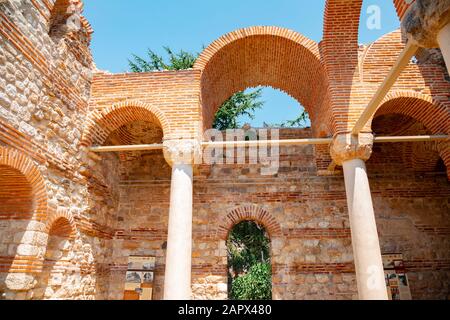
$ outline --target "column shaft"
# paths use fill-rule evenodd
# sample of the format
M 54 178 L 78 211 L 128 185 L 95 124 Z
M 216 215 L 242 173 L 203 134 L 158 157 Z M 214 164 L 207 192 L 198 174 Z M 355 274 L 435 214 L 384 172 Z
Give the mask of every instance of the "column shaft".
M 441 50 L 445 61 L 447 66 L 447 69 L 450 75 L 450 24 L 447 24 L 438 34 L 437 39 Z
M 344 173 L 351 230 L 353 250 L 357 281 L 359 299 L 364 300 L 388 300 L 381 254 L 370 188 L 366 170 L 365 162 L 360 159 L 354 159 L 343 162 Z
M 192 217 L 193 195 L 193 169 L 191 164 L 174 164 L 172 168 L 172 173 L 170 203 L 168 234 L 165 271 L 164 296 L 164 300 L 191 300 L 191 276 L 192 254 Z

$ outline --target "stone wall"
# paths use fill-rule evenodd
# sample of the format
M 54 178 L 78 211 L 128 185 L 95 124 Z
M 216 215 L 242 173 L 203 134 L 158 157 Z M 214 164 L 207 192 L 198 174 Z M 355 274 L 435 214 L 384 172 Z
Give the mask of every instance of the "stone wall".
M 0 0 L 0 200 L 0 299 L 122 299 L 127 260 L 130 255 L 151 255 L 157 257 L 154 299 L 162 299 L 171 171 L 160 151 L 94 155 L 85 148 L 93 144 L 157 143 L 180 136 L 199 137 L 202 128 L 207 127 L 221 98 L 250 85 L 265 84 L 284 88 L 306 104 L 313 120 L 313 130 L 283 130 L 280 138 L 299 138 L 331 135 L 349 127 L 375 91 L 404 46 L 399 32 L 390 33 L 369 47 L 358 47 L 356 38 L 361 0 L 329 0 L 326 8 L 324 40 L 319 45 L 293 32 L 278 28 L 254 28 L 244 32 L 255 32 L 250 39 L 237 32 L 217 48 L 211 47 L 193 70 L 113 75 L 95 69 L 89 47 L 92 29 L 82 14 L 81 0 Z M 228 231 L 242 219 L 256 220 L 266 226 L 271 237 L 274 299 L 357 299 L 350 234 L 343 178 L 337 171 L 327 170 L 331 160 L 327 146 L 281 147 L 280 168 L 276 176 L 262 176 L 258 165 L 202 165 L 195 168 L 194 188 L 193 295 L 198 299 L 227 298 L 227 263 L 225 243 Z M 450 190 L 444 167 L 438 160 L 440 155 L 449 170 L 449 148 L 432 148 L 428 145 L 376 145 L 368 166 L 383 253 L 403 253 L 414 299 L 449 298 L 449 234 Z M 379 111 L 379 116 L 395 113 L 414 116 L 428 128 L 427 134 L 448 133 L 448 75 L 442 65 L 427 60 L 410 63 Z M 253 77 L 258 66 L 246 66 L 247 77 L 231 72 L 219 62 L 221 54 L 241 66 L 236 56 L 245 53 L 246 43 L 254 43 L 266 53 L 259 66 L 277 69 L 266 52 L 277 52 L 278 64 L 292 66 L 294 57 L 310 63 L 308 73 L 294 72 L 295 76 L 302 76 L 303 90 L 299 90 L 298 83 L 284 77 L 295 69 L 265 74 L 263 78 Z M 223 75 L 224 90 L 210 91 L 204 81 Z M 283 48 L 293 46 L 296 57 L 282 56 Z M 399 14 L 403 15 L 406 8 L 401 1 L 395 1 Z
M 16 0 L 0 2 L 0 146 L 1 160 L 0 175 L 3 179 L 2 188 L 11 185 L 19 186 L 19 180 L 13 178 L 9 172 L 17 169 L 19 176 L 24 176 L 32 190 L 30 199 L 34 203 L 42 201 L 43 205 L 38 208 L 30 208 L 27 215 L 19 217 L 16 209 L 5 211 L 4 203 L 25 196 L 23 188 L 9 188 L 9 193 L 2 199 L 0 225 L 7 227 L 1 231 L 1 246 L 9 248 L 0 252 L 0 298 L 33 299 L 93 299 L 102 297 L 102 290 L 95 289 L 102 275 L 100 271 L 107 244 L 96 238 L 92 223 L 105 213 L 89 191 L 91 183 L 82 175 L 79 146 L 89 99 L 93 65 L 91 55 L 88 47 L 92 31 L 86 20 L 81 16 L 82 4 L 77 0 L 45 0 L 29 1 Z M 61 241 L 62 251 L 57 252 L 56 256 L 63 255 L 63 260 L 56 259 L 47 246 L 51 244 L 50 230 L 58 217 L 64 217 L 66 225 L 74 230 L 69 243 Z M 41 186 L 36 186 L 36 181 L 42 181 Z M 68 17 L 79 18 L 69 22 Z M 32 174 L 26 174 L 34 168 Z
M 193 272 L 193 294 L 196 299 L 227 299 L 227 259 L 225 241 L 233 225 L 243 219 L 257 220 L 265 225 L 271 238 L 273 277 L 273 299 L 356 299 L 357 295 L 350 233 L 343 176 L 318 176 L 315 161 L 315 149 L 311 146 L 281 148 L 281 166 L 277 176 L 262 177 L 257 166 L 243 165 L 218 165 L 198 167 L 194 177 Z M 384 159 L 383 148 L 388 148 L 386 152 L 395 153 L 391 145 L 377 145 L 376 151 L 368 166 L 383 253 L 404 253 L 414 299 L 446 298 L 449 293 L 448 219 L 450 188 L 444 171 L 431 171 L 417 174 L 412 167 L 399 173 L 400 163 L 392 169 L 391 158 Z M 170 190 L 170 169 L 160 154 L 154 154 L 126 164 L 132 174 L 120 182 L 120 203 L 113 248 L 109 299 L 122 299 L 128 255 L 151 255 L 157 257 L 154 299 L 161 299 L 163 292 L 164 269 Z M 285 130 L 280 137 L 300 138 L 310 135 L 309 130 Z M 159 167 L 158 176 L 146 169 L 147 165 Z

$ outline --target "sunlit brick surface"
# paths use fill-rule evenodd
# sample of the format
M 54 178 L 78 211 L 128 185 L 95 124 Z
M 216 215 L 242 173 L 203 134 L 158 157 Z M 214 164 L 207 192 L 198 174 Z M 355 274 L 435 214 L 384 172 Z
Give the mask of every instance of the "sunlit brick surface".
M 81 0 L 33 0 L 28 1 L 1 1 L 0 13 L 0 299 L 122 299 L 129 255 L 156 256 L 154 299 L 162 299 L 170 197 L 171 169 L 161 150 L 155 151 L 97 154 L 87 151 L 90 146 L 162 143 L 174 139 L 202 139 L 203 129 L 210 128 L 216 111 L 225 100 L 238 91 L 261 85 L 277 88 L 297 99 L 307 110 L 312 120 L 311 129 L 280 129 L 280 139 L 328 137 L 349 131 L 389 72 L 405 45 L 400 30 L 390 32 L 371 44 L 361 45 L 358 40 L 362 0 L 326 0 L 323 39 L 317 43 L 294 31 L 278 27 L 251 27 L 226 34 L 207 46 L 192 70 L 112 74 L 95 68 L 89 46 L 93 30 L 82 14 Z M 277 175 L 261 176 L 261 164 L 201 164 L 194 167 L 192 292 L 195 299 L 227 299 L 227 254 L 225 241 L 231 228 L 242 220 L 254 220 L 264 225 L 270 235 L 274 299 L 358 299 L 347 205 L 342 168 L 333 166 L 328 145 L 281 147 Z M 414 299 L 448 299 L 450 278 L 450 186 L 450 148 L 447 140 L 439 143 L 411 143 L 375 144 L 367 165 L 382 253 L 403 253 Z M 439 49 L 421 49 L 402 73 L 365 130 L 379 136 L 399 135 L 450 134 L 450 79 Z M 408 6 L 404 0 L 394 0 L 399 19 L 404 17 Z M 70 25 L 73 15 L 81 17 L 77 29 Z

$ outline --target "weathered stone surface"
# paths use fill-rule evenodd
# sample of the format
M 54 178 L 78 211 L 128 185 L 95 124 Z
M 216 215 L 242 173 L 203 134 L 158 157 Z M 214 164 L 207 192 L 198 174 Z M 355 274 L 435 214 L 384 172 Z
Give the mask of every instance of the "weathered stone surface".
M 5 280 L 6 285 L 9 290 L 18 291 L 24 291 L 32 289 L 35 286 L 36 282 L 35 278 L 31 275 L 23 274 L 15 273 L 17 274 L 9 274 L 6 278 L 6 282 Z
M 342 165 L 343 162 L 354 159 L 360 159 L 365 161 L 369 159 L 372 153 L 373 141 L 373 135 L 368 133 L 361 133 L 357 136 L 349 134 L 340 134 L 335 137 L 333 142 L 330 148 L 330 152 L 331 156 L 337 165 Z
M 164 148 L 163 150 L 165 159 L 170 165 L 177 164 L 188 164 L 201 163 L 201 148 L 200 143 L 196 140 L 189 140 L 186 139 L 182 140 L 168 140 L 164 141 Z
M 410 38 L 413 41 L 419 45 L 426 48 L 435 48 L 439 47 L 437 40 L 437 36 L 440 30 L 445 26 L 450 23 L 450 0 L 416 0 L 407 12 L 402 22 L 402 28 Z

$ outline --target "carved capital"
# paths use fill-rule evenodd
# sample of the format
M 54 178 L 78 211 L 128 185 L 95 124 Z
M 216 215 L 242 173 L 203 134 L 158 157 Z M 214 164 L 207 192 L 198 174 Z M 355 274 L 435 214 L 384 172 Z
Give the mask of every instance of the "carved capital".
M 410 40 L 421 47 L 430 48 L 435 48 L 439 47 L 437 40 L 437 36 L 440 30 L 450 22 L 450 0 L 416 0 L 408 10 L 402 21 L 402 28 Z
M 193 139 L 190 140 L 186 139 L 181 140 L 167 140 L 163 142 L 164 149 L 163 147 L 164 156 L 167 162 L 172 166 L 175 164 L 193 164 L 198 162 L 198 159 L 201 159 L 201 146 L 198 141 Z
M 334 161 L 338 165 L 342 165 L 346 161 L 354 159 L 361 159 L 365 161 L 369 159 L 372 153 L 372 150 L 374 138 L 371 133 L 360 133 L 358 137 L 351 134 L 340 134 L 335 137 L 333 142 L 330 148 L 330 153 Z

